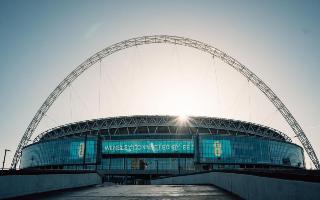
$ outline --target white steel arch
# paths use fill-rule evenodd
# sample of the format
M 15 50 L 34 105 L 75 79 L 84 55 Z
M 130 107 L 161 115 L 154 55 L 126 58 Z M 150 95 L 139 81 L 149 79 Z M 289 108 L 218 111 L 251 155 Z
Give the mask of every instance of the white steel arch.
M 316 168 L 320 169 L 319 161 L 309 141 L 301 127 L 287 108 L 271 89 L 258 77 L 255 74 L 242 64 L 222 51 L 212 46 L 202 42 L 184 37 L 164 35 L 155 35 L 151 36 L 145 36 L 128 39 L 112 45 L 98 52 L 86 60 L 70 73 L 51 93 L 39 109 L 28 126 L 16 150 L 11 164 L 11 168 L 15 168 L 20 159 L 22 150 L 27 144 L 38 125 L 50 107 L 63 91 L 79 76 L 86 70 L 101 59 L 121 50 L 135 46 L 148 44 L 163 43 L 175 44 L 194 48 L 208 53 L 215 57 L 219 58 L 232 67 L 244 76 L 263 92 L 283 116 L 294 132 L 300 141 L 311 160 Z

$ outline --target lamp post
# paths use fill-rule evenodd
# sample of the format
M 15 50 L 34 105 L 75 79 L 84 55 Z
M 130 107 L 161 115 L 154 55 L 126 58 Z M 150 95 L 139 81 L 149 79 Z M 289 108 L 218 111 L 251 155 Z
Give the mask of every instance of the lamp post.
M 158 160 L 156 160 L 156 168 L 157 176 L 159 171 L 158 164 Z
M 5 149 L 4 158 L 3 160 L 2 171 L 4 170 L 4 166 L 7 152 L 11 150 L 8 149 Z

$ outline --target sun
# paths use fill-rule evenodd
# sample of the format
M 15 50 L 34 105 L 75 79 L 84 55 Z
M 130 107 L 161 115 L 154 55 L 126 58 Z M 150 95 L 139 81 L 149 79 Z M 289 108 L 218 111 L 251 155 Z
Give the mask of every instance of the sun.
M 189 116 L 184 114 L 180 114 L 179 116 L 178 114 L 177 120 L 176 118 L 177 124 L 182 125 L 188 124 L 189 122 Z
M 188 120 L 188 116 L 185 114 L 181 114 L 178 116 L 178 120 L 181 122 L 186 122 Z

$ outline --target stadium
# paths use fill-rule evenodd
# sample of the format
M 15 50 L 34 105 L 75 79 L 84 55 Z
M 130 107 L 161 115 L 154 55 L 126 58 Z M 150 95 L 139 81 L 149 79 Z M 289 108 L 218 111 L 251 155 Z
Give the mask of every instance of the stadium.
M 78 169 L 103 170 L 109 174 L 153 174 L 162 175 L 188 173 L 215 169 L 254 168 L 305 168 L 303 150 L 300 146 L 293 144 L 288 136 L 274 129 L 251 123 L 227 119 L 200 117 L 154 116 L 126 116 L 85 121 L 64 125 L 47 131 L 39 135 L 31 145 L 25 147 L 22 152 L 20 168 L 61 169 Z
M 134 183 L 138 180 L 149 180 L 155 177 L 203 172 L 213 170 L 240 170 L 245 168 L 264 169 L 306 169 L 304 151 L 311 160 L 316 169 L 320 168 L 319 162 L 310 142 L 299 124 L 288 109 L 269 87 L 249 69 L 230 56 L 218 49 L 202 42 L 183 37 L 163 35 L 153 35 L 134 38 L 114 44 L 93 55 L 71 72 L 51 93 L 36 113 L 25 132 L 17 148 L 11 164 L 12 169 L 18 168 L 23 170 L 38 169 L 45 170 L 49 169 L 60 170 L 91 170 L 99 172 L 109 181 L 128 180 Z M 291 138 L 284 133 L 273 128 L 251 122 L 222 118 L 193 116 L 149 115 L 118 116 L 79 121 L 54 127 L 32 137 L 39 124 L 57 98 L 83 73 L 95 64 L 100 62 L 100 68 L 102 59 L 114 53 L 130 47 L 163 43 L 191 47 L 210 54 L 226 63 L 236 70 L 261 91 L 276 108 L 294 132 L 296 138 L 301 142 L 301 146 L 292 142 Z

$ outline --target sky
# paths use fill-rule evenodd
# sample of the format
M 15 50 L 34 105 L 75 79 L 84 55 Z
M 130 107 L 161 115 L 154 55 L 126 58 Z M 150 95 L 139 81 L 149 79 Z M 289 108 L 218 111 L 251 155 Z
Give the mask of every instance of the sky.
M 177 0 L 165 1 L 122 1 L 88 1 L 74 0 L 62 1 L 32 0 L 26 1 L 0 0 L 0 128 L 0 157 L 3 157 L 4 149 L 10 149 L 5 166 L 9 166 L 16 147 L 31 120 L 46 98 L 60 82 L 76 67 L 95 53 L 117 42 L 134 37 L 158 34 L 176 35 L 199 40 L 220 49 L 239 61 L 260 77 L 278 96 L 289 109 L 304 130 L 318 156 L 320 156 L 320 110 L 319 105 L 320 97 L 318 79 L 320 72 L 320 28 L 318 20 L 320 16 L 320 1 L 262 1 L 229 1 L 181 1 Z M 50 128 L 67 123 L 88 119 L 115 116 L 151 114 L 165 114 L 222 117 L 254 122 L 275 128 L 285 133 L 300 144 L 283 118 L 261 92 L 230 67 L 222 62 L 194 49 L 172 45 L 148 45 L 124 50 L 107 57 L 93 66 L 71 84 L 52 106 L 40 124 L 34 136 Z M 307 159 L 308 168 L 311 162 Z

